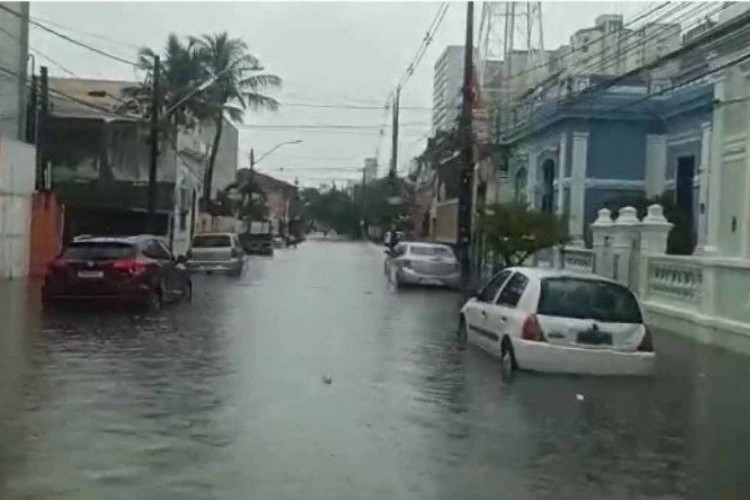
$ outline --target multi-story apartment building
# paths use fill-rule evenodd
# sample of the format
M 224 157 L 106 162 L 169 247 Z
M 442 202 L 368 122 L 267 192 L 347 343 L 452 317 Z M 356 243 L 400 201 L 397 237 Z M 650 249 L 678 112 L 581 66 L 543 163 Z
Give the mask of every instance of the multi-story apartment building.
M 625 27 L 622 15 L 607 14 L 596 17 L 594 26 L 576 31 L 570 38 L 570 51 L 563 66 L 569 75 L 592 74 L 613 76 L 622 74 L 642 66 L 678 48 L 681 42 L 679 25 L 670 23 L 650 23 L 633 30 Z M 668 71 L 674 68 L 661 68 Z
M 436 131 L 453 129 L 460 114 L 464 59 L 464 46 L 448 46 L 435 63 L 434 70 L 433 105 L 433 130 Z

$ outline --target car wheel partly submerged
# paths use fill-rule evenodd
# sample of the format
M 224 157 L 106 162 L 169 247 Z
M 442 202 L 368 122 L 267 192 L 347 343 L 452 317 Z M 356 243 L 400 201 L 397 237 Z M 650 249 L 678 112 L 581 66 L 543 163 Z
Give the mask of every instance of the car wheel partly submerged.
M 146 305 L 146 309 L 150 312 L 158 312 L 162 309 L 163 303 L 163 299 L 162 294 L 159 290 L 155 289 L 149 292 L 147 299 Z
M 508 337 L 504 337 L 502 342 L 501 351 L 501 364 L 503 376 L 508 377 L 512 376 L 518 368 L 512 343 Z

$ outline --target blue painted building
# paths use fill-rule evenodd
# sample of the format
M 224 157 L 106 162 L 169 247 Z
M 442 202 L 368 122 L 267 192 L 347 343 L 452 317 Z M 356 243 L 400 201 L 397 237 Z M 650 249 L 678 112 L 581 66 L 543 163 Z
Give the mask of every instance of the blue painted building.
M 709 136 L 713 102 L 713 84 L 706 82 L 665 92 L 673 83 L 666 81 L 633 80 L 619 83 L 605 90 L 595 87 L 604 77 L 589 75 L 576 77 L 561 85 L 557 82 L 541 86 L 526 96 L 501 134 L 501 141 L 510 147 L 511 157 L 508 180 L 501 190 L 503 200 L 524 200 L 535 208 L 563 215 L 568 220 L 570 236 L 575 240 L 582 241 L 587 227 L 596 217 L 596 212 L 607 203 L 627 195 L 670 196 L 693 223 L 693 233 L 699 244 L 702 240 L 701 231 L 705 232 L 701 217 L 700 166 L 708 160 L 703 153 Z

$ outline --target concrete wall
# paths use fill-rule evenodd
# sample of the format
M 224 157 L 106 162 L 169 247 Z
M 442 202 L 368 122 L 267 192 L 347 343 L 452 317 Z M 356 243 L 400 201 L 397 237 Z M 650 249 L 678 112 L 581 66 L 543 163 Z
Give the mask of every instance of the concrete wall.
M 38 192 L 33 194 L 32 201 L 29 275 L 40 276 L 46 272 L 47 264 L 59 254 L 63 243 L 64 227 L 64 208 L 58 201 L 53 192 Z
M 18 13 L 21 17 L 0 9 L 0 28 L 3 32 L 0 36 L 0 66 L 17 74 L 11 75 L 0 71 L 0 135 L 16 139 L 22 139 L 24 135 L 27 94 L 25 84 L 27 77 L 29 2 L 0 2 L 1 5 Z
M 35 169 L 35 147 L 0 135 L 0 279 L 24 276 L 28 274 L 31 209 L 31 196 L 34 187 Z
M 224 118 L 222 133 L 216 158 L 212 182 L 212 198 L 215 198 L 218 192 L 222 190 L 235 181 L 238 164 L 238 130 L 230 121 Z M 202 128 L 202 139 L 209 148 L 213 142 L 215 131 L 215 126 L 211 123 L 205 123 Z
M 202 185 L 201 172 L 186 164 L 182 159 L 178 160 L 174 197 L 175 201 L 171 225 L 171 252 L 176 256 L 186 255 L 191 246 L 192 238 L 196 228 L 198 219 L 198 201 L 200 197 Z

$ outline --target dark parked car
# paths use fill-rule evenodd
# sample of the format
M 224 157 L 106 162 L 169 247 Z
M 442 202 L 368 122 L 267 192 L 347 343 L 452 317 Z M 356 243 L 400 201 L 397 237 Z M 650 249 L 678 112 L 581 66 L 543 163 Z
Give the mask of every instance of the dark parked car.
M 175 259 L 159 237 L 147 235 L 127 237 L 89 237 L 76 239 L 66 247 L 59 257 L 49 263 L 42 291 L 42 299 L 45 306 L 76 302 L 89 302 L 104 301 L 121 304 L 140 305 L 157 312 L 164 303 L 192 299 L 192 282 L 182 259 Z

